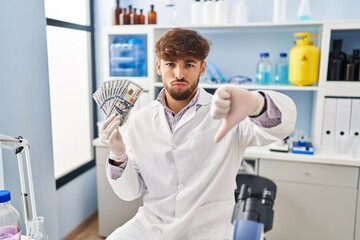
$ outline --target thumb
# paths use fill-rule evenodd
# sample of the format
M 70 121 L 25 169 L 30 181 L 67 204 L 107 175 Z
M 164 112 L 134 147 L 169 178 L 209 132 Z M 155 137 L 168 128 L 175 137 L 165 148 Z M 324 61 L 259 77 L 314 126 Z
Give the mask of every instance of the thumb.
M 225 117 L 222 121 L 221 125 L 216 133 L 214 137 L 214 142 L 217 143 L 230 131 L 235 124 L 233 123 L 229 117 Z

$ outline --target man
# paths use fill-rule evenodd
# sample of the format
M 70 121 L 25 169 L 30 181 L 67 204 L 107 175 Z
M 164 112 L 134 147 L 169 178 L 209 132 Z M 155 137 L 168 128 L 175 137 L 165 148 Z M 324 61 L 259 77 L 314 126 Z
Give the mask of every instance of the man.
M 155 240 L 160 239 L 178 240 L 189 239 L 223 240 L 232 239 L 233 227 L 230 222 L 235 201 L 234 194 L 236 187 L 235 179 L 246 147 L 265 145 L 288 136 L 293 131 L 296 118 L 296 108 L 291 99 L 280 93 L 269 91 L 251 92 L 238 86 L 221 86 L 213 96 L 198 86 L 200 76 L 204 74 L 206 66 L 206 60 L 210 47 L 209 42 L 195 31 L 176 28 L 165 33 L 156 43 L 155 47 L 157 72 L 162 78 L 164 87 L 157 99 L 133 114 L 128 120 L 126 132 L 122 135 L 119 130 L 119 116 L 112 115 L 105 121 L 100 134 L 101 139 L 111 152 L 106 168 L 109 181 L 115 193 L 124 200 L 132 200 L 143 196 L 143 205 L 133 219 L 114 231 L 107 239 Z

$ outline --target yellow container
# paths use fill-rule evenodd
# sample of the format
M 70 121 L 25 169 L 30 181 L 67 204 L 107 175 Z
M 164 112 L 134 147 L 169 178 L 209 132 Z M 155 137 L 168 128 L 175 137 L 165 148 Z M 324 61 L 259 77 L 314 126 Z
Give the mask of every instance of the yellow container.
M 294 34 L 296 44 L 297 45 L 290 50 L 289 63 L 289 81 L 293 84 L 300 86 L 308 86 L 312 85 L 318 81 L 319 64 L 320 54 L 320 50 L 314 46 L 314 41 L 309 41 L 313 37 L 317 37 L 317 34 L 313 34 L 306 32 L 300 32 Z

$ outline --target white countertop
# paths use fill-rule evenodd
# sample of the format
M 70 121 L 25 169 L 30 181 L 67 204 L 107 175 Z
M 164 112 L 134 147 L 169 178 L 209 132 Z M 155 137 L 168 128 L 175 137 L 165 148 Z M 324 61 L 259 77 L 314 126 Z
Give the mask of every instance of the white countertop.
M 360 167 L 360 158 L 354 158 L 348 155 L 344 155 L 328 153 L 324 151 L 319 150 L 315 149 L 315 155 L 299 154 L 290 153 L 274 152 L 269 150 L 268 147 L 249 147 L 245 153 L 244 158 L 261 159 L 265 159 L 283 161 L 291 161 L 313 163 L 326 164 L 347 166 L 351 166 Z M 96 147 L 105 147 L 101 142 L 99 138 L 93 139 L 93 145 Z

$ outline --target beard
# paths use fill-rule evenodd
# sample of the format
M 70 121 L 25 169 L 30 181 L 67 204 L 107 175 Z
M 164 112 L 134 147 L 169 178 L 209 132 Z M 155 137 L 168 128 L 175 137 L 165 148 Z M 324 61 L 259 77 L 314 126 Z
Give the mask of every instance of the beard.
M 197 81 L 192 84 L 191 84 L 185 89 L 178 89 L 171 86 L 173 82 L 185 82 L 189 84 L 189 82 L 185 79 L 180 79 L 182 80 L 177 79 L 172 81 L 168 84 L 165 84 L 165 81 L 163 81 L 165 90 L 167 91 L 172 98 L 178 101 L 185 100 L 189 98 L 197 88 L 199 83 L 200 77 L 200 73 L 198 77 L 197 76 Z
M 195 82 L 196 83 L 191 84 L 185 89 L 178 89 L 171 87 L 171 83 L 169 84 L 164 84 L 164 86 L 166 90 L 172 98 L 178 101 L 185 100 L 189 98 L 197 88 L 198 87 L 199 79 Z M 176 80 L 172 82 L 184 82 L 188 83 L 188 81 L 184 80 Z

